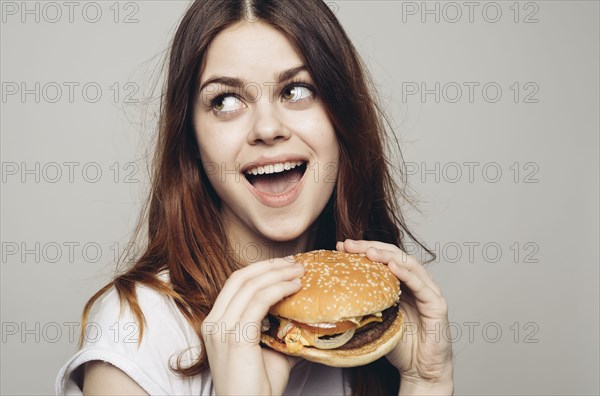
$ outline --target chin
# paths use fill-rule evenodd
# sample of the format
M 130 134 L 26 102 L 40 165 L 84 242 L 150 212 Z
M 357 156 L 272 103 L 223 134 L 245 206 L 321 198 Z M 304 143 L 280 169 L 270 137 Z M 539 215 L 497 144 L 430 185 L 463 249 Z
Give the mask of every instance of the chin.
M 269 224 L 261 224 L 257 226 L 257 231 L 264 238 L 274 242 L 289 242 L 297 240 L 310 230 L 309 221 L 296 221 L 289 219 L 293 221 L 275 221 Z

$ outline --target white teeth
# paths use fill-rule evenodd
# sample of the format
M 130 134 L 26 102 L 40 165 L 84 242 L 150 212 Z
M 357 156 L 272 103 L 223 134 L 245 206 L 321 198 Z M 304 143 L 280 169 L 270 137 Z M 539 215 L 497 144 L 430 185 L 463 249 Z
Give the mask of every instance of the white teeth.
M 258 166 L 247 170 L 244 173 L 248 175 L 250 174 L 254 175 L 271 174 L 276 173 L 280 173 L 284 171 L 292 169 L 303 164 L 303 161 L 299 161 L 289 162 L 282 163 L 270 164 L 262 166 Z

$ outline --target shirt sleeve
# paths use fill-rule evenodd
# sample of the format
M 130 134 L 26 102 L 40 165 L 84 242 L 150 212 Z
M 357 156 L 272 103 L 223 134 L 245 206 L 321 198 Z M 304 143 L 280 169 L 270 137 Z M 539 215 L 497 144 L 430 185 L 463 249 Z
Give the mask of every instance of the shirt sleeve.
M 83 364 L 89 361 L 98 360 L 107 362 L 122 370 L 150 395 L 185 394 L 210 394 L 212 384 L 209 376 L 184 377 L 172 371 L 169 365 L 176 366 L 177 359 L 181 354 L 181 363 L 185 366 L 190 365 L 198 356 L 200 349 L 200 341 L 171 299 L 144 285 L 138 285 L 137 290 L 137 298 L 146 320 L 142 341 L 138 344 L 140 336 L 140 326 L 126 302 L 121 315 L 118 295 L 115 289 L 111 289 L 95 304 L 86 327 L 86 336 L 82 348 L 61 368 L 56 379 L 55 390 L 58 395 L 81 395 L 82 373 Z

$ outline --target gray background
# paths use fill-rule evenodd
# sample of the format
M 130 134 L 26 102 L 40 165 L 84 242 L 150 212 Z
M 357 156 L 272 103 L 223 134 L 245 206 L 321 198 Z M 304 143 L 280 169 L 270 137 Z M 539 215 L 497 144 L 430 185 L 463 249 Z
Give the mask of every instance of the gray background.
M 401 140 L 413 190 L 419 195 L 421 213 L 409 209 L 406 216 L 419 235 L 438 252 L 438 260 L 429 267 L 449 300 L 456 365 L 456 394 L 598 394 L 598 296 L 599 2 L 591 1 L 474 2 L 472 17 L 465 3 L 378 1 L 329 1 L 370 68 Z M 84 303 L 113 272 L 115 251 L 126 242 L 147 187 L 144 159 L 155 118 L 156 101 L 150 100 L 158 63 L 188 2 L 184 1 L 77 2 L 71 17 L 64 3 L 2 2 L 1 38 L 1 100 L 2 208 L 1 319 L 2 323 L 1 394 L 52 394 L 55 375 L 62 364 L 75 352 L 79 318 Z M 38 13 L 24 14 L 23 4 Z

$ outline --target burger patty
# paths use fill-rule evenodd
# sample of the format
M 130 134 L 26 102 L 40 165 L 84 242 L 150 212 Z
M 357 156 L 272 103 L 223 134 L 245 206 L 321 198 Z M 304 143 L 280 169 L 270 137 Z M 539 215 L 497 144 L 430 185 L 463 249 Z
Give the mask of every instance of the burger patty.
M 394 304 L 393 306 L 383 311 L 382 312 L 382 322 L 372 322 L 356 330 L 356 331 L 352 338 L 345 344 L 337 348 L 339 350 L 347 350 L 356 349 L 368 344 L 379 338 L 392 324 L 397 316 L 399 306 Z M 270 324 L 269 330 L 265 332 L 275 339 L 283 343 L 277 336 L 279 325 L 279 320 L 275 317 L 271 315 L 268 315 L 268 319 Z M 324 336 L 320 339 L 327 339 L 329 336 Z
M 392 324 L 396 318 L 399 307 L 398 305 L 393 305 L 393 306 L 383 311 L 382 312 L 382 322 L 372 322 L 357 330 L 353 337 L 348 342 L 336 349 L 343 350 L 356 349 L 368 344 L 379 338 Z

